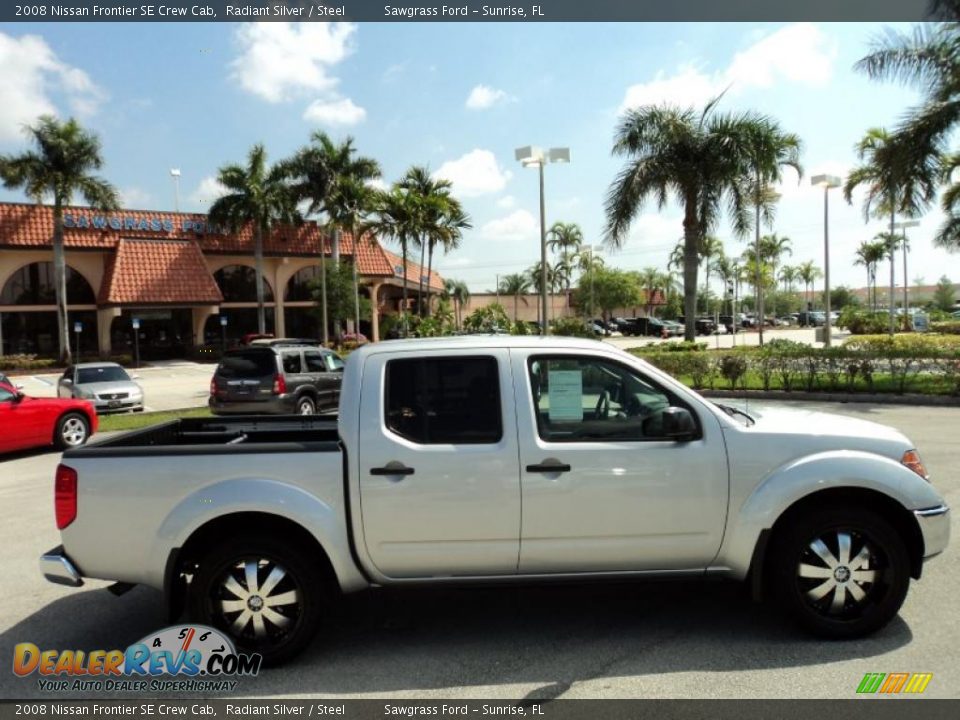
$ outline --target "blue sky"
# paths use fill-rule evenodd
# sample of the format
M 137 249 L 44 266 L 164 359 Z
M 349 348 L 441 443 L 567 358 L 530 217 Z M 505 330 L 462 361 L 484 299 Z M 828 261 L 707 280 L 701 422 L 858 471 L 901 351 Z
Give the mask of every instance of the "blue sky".
M 317 128 L 337 137 L 353 135 L 361 152 L 380 160 L 388 183 L 416 163 L 450 179 L 474 221 L 461 249 L 435 261 L 443 275 L 465 279 L 474 292 L 494 287 L 496 275 L 523 270 L 538 260 L 537 177 L 513 161 L 513 148 L 527 144 L 570 146 L 572 164 L 547 167 L 547 221 L 579 222 L 589 242 L 600 243 L 603 226 L 603 197 L 622 162 L 609 154 L 616 116 L 627 106 L 662 101 L 699 105 L 726 88 L 722 108 L 765 111 L 804 139 L 806 178 L 787 177 L 774 230 L 793 239 L 792 264 L 811 259 L 822 266 L 822 192 L 809 187 L 809 176 L 821 172 L 843 175 L 856 163 L 852 147 L 868 126 L 892 124 L 917 97 L 910 89 L 871 81 L 851 69 L 884 26 L 865 24 L 413 24 L 114 24 L 0 25 L 0 153 L 25 147 L 20 128 L 43 111 L 76 116 L 103 139 L 106 177 L 120 189 L 128 208 L 173 210 L 174 190 L 168 169 L 180 167 L 180 209 L 202 211 L 216 195 L 215 174 L 222 163 L 241 161 L 252 143 L 264 142 L 273 160 L 289 155 Z M 638 217 L 621 252 L 605 251 L 608 263 L 625 268 L 662 267 L 681 230 L 678 208 L 658 212 L 652 204 Z M 850 208 L 836 192 L 831 197 L 832 283 L 863 286 L 865 271 L 852 265 L 854 248 L 883 229 L 879 220 L 865 224 L 858 204 Z M 945 272 L 960 282 L 960 257 L 933 248 L 930 241 L 941 216 L 933 209 L 912 232 L 909 278 L 933 283 Z M 717 230 L 729 254 L 738 254 L 747 246 L 724 223 Z M 20 200 L 19 195 L 0 189 L 0 200 Z

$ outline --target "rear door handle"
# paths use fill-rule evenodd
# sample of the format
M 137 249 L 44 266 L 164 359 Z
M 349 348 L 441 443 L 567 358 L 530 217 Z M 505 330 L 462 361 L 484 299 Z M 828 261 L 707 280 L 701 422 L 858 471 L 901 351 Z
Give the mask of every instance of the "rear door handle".
M 402 462 L 392 461 L 381 467 L 370 468 L 370 474 L 377 476 L 391 476 L 400 475 L 405 476 L 414 474 L 414 468 L 405 466 Z
M 549 458 L 538 464 L 531 464 L 526 466 L 526 472 L 532 472 L 547 473 L 552 472 L 557 473 L 570 472 L 572 468 L 569 464 L 563 463 L 554 458 Z

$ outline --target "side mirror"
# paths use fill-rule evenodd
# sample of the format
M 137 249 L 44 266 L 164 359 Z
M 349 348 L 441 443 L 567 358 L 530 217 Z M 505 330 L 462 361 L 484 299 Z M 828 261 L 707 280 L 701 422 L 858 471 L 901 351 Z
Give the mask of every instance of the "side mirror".
M 73 383 L 72 379 L 68 378 L 63 378 L 61 382 L 68 385 L 72 385 Z
M 691 439 L 696 435 L 697 427 L 693 417 L 687 409 L 676 407 L 668 407 L 661 412 L 662 422 L 663 436 L 667 438 L 679 441 L 686 441 Z
M 14 403 L 18 403 L 23 401 L 25 397 L 24 393 L 18 390 L 15 396 L 14 397 Z

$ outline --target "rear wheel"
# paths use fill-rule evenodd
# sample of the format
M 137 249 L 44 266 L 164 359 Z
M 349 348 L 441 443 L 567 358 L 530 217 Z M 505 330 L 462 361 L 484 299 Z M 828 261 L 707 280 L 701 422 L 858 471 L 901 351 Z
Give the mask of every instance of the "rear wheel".
M 297 414 L 302 415 L 312 415 L 316 413 L 316 406 L 312 398 L 306 396 L 299 399 L 297 403 Z
M 72 412 L 64 415 L 58 420 L 54 435 L 54 443 L 57 448 L 64 450 L 82 446 L 88 440 L 90 433 L 90 424 L 87 418 L 80 413 Z
M 216 627 L 229 635 L 240 649 L 261 654 L 268 665 L 280 664 L 301 652 L 316 634 L 328 603 L 323 578 L 316 559 L 271 538 L 255 536 L 247 539 L 227 541 L 214 548 L 201 559 L 189 588 L 188 605 L 191 617 L 198 622 Z
M 801 516 L 779 531 L 772 548 L 770 574 L 775 586 L 776 596 L 783 609 L 808 631 L 821 636 L 833 638 L 852 638 L 869 634 L 884 626 L 896 615 L 903 603 L 909 586 L 910 566 L 905 543 L 894 528 L 880 515 L 866 509 L 837 507 L 810 512 Z

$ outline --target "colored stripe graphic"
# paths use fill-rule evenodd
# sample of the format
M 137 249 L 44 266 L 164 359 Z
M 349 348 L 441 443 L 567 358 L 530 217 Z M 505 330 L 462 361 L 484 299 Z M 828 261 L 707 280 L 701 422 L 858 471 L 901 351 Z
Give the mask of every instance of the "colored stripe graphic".
M 866 673 L 857 689 L 856 693 L 869 694 L 873 694 L 878 690 L 885 677 L 885 673 Z
M 909 676 L 909 673 L 902 672 L 898 673 L 889 673 L 879 692 L 885 694 L 892 694 L 899 693 L 905 684 Z
M 933 673 L 914 673 L 905 687 L 903 692 L 908 693 L 923 693 L 933 676 Z

